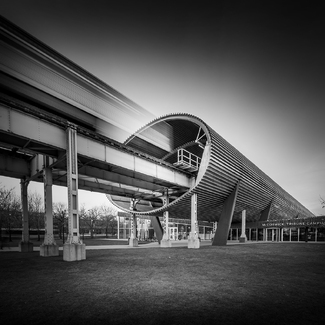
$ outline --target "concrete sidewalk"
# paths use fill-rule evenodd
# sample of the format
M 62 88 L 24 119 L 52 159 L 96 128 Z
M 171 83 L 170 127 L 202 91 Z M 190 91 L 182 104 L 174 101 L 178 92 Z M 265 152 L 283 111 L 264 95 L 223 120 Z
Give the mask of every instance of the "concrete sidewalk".
M 93 250 L 114 249 L 133 249 L 154 248 L 160 248 L 160 246 L 158 242 L 151 242 L 149 243 L 143 244 L 139 244 L 139 246 L 135 247 L 131 247 L 127 245 L 90 245 L 86 246 L 86 250 Z M 172 241 L 172 247 L 186 247 L 189 241 L 185 240 L 179 240 L 177 241 Z M 1 252 L 11 251 L 11 252 L 15 251 L 19 251 L 19 247 L 3 247 L 0 251 Z M 209 240 L 203 240 L 205 241 L 201 241 L 201 246 L 210 245 L 211 245 L 211 241 Z M 40 251 L 40 247 L 36 246 L 37 247 L 33 246 L 33 251 Z M 61 252 L 63 249 L 62 245 L 59 249 Z
M 135 249 L 156 248 L 160 248 L 159 242 L 150 242 L 152 243 L 140 244 L 136 247 L 131 247 L 127 245 L 90 245 L 86 246 L 86 250 L 94 250 L 117 249 Z M 286 242 L 254 241 L 246 241 L 245 243 L 241 243 L 238 241 L 228 241 L 226 245 L 235 245 L 258 244 L 301 244 L 306 242 Z M 172 247 L 187 247 L 188 241 L 186 240 L 179 240 L 175 241 L 172 241 Z M 19 251 L 19 247 L 3 247 L 0 252 L 8 252 Z M 200 246 L 211 246 L 212 244 L 211 240 L 203 240 L 200 242 Z M 325 242 L 313 242 L 309 241 L 308 243 L 311 244 L 318 243 L 325 244 Z M 36 246 L 33 249 L 33 251 L 40 251 L 40 248 Z M 62 246 L 58 248 L 60 251 L 64 250 Z

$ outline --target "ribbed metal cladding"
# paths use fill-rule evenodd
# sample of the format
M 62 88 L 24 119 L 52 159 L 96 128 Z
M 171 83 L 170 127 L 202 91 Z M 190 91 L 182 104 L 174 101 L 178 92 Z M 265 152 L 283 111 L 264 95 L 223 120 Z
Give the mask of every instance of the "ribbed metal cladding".
M 168 210 L 171 216 L 177 218 L 190 218 L 190 198 L 193 193 L 198 193 L 198 220 L 218 221 L 222 211 L 223 203 L 235 188 L 239 181 L 240 185 L 233 218 L 233 222 L 239 222 L 241 218 L 241 210 L 246 209 L 247 222 L 258 221 L 262 212 L 271 204 L 269 219 L 278 219 L 300 217 L 314 217 L 312 213 L 278 185 L 269 177 L 204 122 L 197 117 L 187 114 L 174 114 L 164 116 L 157 119 L 145 126 L 128 139 L 124 144 L 138 148 L 138 137 L 145 131 L 160 123 L 166 123 L 171 126 L 173 138 L 171 142 L 174 146 L 172 150 L 186 145 L 196 139 L 199 128 L 205 131 L 206 137 L 206 145 L 210 146 L 207 165 L 200 167 L 198 174 L 202 176 L 190 190 L 173 201 L 167 206 L 156 207 L 149 211 L 137 211 L 138 214 L 151 215 L 160 215 L 163 211 Z M 125 211 L 129 210 L 124 203 L 119 206 L 117 197 L 110 200 Z M 145 145 L 140 150 L 148 154 L 153 152 L 151 144 L 146 151 Z M 155 142 L 154 138 L 150 140 Z M 167 158 L 171 156 L 167 154 Z

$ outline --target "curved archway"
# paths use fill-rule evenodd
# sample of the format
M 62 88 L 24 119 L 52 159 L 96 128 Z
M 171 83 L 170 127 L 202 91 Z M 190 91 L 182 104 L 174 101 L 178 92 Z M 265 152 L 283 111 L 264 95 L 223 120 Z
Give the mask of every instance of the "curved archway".
M 190 195 L 194 192 L 206 170 L 209 163 L 211 136 L 209 127 L 200 119 L 194 116 L 186 114 L 172 114 L 156 119 L 139 130 L 125 141 L 125 145 L 173 165 L 180 170 L 187 173 L 188 177 L 193 179 L 191 187 L 186 189 L 175 186 L 168 188 L 162 188 L 138 199 L 136 209 L 138 215 L 157 215 L 168 209 L 177 208 L 178 204 L 182 202 L 187 206 Z M 108 195 L 109 200 L 119 208 L 126 212 L 131 212 L 133 211 L 130 205 L 130 199 L 124 197 L 112 196 Z M 162 199 L 168 190 L 169 204 L 164 206 Z M 189 213 L 189 208 L 186 208 L 185 210 Z

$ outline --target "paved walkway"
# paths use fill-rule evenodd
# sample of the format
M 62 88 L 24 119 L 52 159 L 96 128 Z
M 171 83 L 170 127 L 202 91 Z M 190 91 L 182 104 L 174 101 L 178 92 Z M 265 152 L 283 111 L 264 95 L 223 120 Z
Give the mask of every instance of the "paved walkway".
M 86 245 L 86 250 L 93 250 L 116 249 L 135 249 L 156 248 L 160 248 L 158 242 L 152 242 L 145 244 L 140 244 L 136 247 L 131 247 L 127 245 Z M 266 241 L 268 242 L 262 241 L 248 241 L 245 243 L 240 243 L 237 241 L 228 241 L 226 245 L 234 245 L 257 244 L 279 244 L 284 243 L 299 244 L 306 243 L 301 241 L 299 242 L 274 242 Z M 180 240 L 176 241 L 172 241 L 172 247 L 186 247 L 189 241 L 186 240 Z M 3 247 L 0 252 L 8 252 L 19 251 L 19 247 Z M 203 240 L 200 242 L 200 246 L 211 246 L 211 240 Z M 309 241 L 308 243 L 313 244 L 315 243 L 320 244 L 325 244 L 325 242 L 313 242 Z M 35 251 L 40 251 L 40 248 L 38 246 L 34 246 L 33 249 Z M 58 248 L 60 251 L 64 250 L 62 246 Z M 109 240 L 111 239 L 106 239 Z
M 113 249 L 133 249 L 154 248 L 158 248 L 160 247 L 158 243 L 159 242 L 150 242 L 152 243 L 140 244 L 136 247 L 131 247 L 127 245 L 86 245 L 86 250 L 92 250 Z M 180 240 L 178 241 L 172 241 L 172 247 L 178 247 L 187 246 L 188 241 L 186 240 Z M 19 251 L 19 247 L 3 247 L 3 248 L 0 252 L 11 251 Z M 205 240 L 207 241 L 201 241 L 201 246 L 207 245 L 211 245 L 211 241 L 209 240 Z M 33 250 L 36 251 L 40 251 L 40 248 L 34 245 Z M 59 249 L 61 252 L 63 249 L 62 245 Z

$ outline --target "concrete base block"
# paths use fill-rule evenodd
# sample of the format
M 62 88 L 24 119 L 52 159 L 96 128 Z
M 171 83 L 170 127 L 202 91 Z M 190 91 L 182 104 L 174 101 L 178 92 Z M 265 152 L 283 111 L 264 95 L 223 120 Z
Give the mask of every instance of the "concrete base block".
M 40 256 L 46 257 L 55 256 L 59 256 L 59 246 L 55 244 L 44 244 L 40 245 Z
M 200 240 L 197 238 L 189 238 L 188 241 L 188 248 L 191 248 L 196 249 L 200 248 Z
M 19 245 L 19 251 L 22 252 L 33 252 L 33 243 L 31 242 L 20 242 Z
M 247 237 L 246 236 L 242 236 L 239 238 L 239 242 L 241 243 L 245 243 L 247 241 Z
M 85 260 L 86 258 L 86 246 L 85 244 L 69 243 L 65 243 L 63 247 L 63 260 L 66 261 L 74 261 Z
M 138 239 L 136 238 L 131 239 L 130 237 L 129 242 L 129 246 L 132 247 L 138 247 Z
M 162 239 L 160 243 L 160 247 L 167 248 L 172 247 L 172 242 L 168 239 Z

